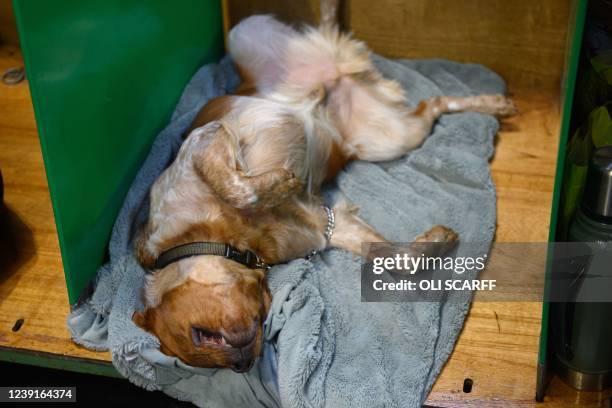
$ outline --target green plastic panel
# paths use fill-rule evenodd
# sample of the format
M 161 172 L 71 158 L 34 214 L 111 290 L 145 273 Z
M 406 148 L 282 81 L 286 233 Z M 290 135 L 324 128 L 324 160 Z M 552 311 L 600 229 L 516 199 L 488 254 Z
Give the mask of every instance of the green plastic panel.
M 219 0 L 14 0 L 14 8 L 31 91 L 60 244 L 70 302 L 74 303 L 104 260 L 108 241 L 114 221 L 129 186 L 149 150 L 153 138 L 166 124 L 187 81 L 202 64 L 216 60 L 223 54 L 223 37 L 221 5 Z
M 562 86 L 562 112 L 560 132 L 560 138 L 557 157 L 557 162 L 551 212 L 551 218 L 548 241 L 555 242 L 556 238 L 560 199 L 567 146 L 577 72 L 588 0 L 572 0 L 572 11 L 570 16 L 564 76 Z M 545 280 L 544 297 L 538 357 L 538 377 L 536 387 L 536 400 L 543 401 L 547 378 L 548 335 L 549 315 L 549 302 L 547 301 L 550 288 L 550 257 L 547 261 L 547 276 Z

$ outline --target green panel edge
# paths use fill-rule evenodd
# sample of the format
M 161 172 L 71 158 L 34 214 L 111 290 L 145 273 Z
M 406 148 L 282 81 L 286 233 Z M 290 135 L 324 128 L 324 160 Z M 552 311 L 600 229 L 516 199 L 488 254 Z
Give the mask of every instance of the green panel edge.
M 569 51 L 566 58 L 565 69 L 566 76 L 563 82 L 565 88 L 562 97 L 562 113 L 559 144 L 558 149 L 549 232 L 548 243 L 555 242 L 556 238 L 558 215 L 560 203 L 566 152 L 566 147 L 569 136 L 569 131 L 580 52 L 587 8 L 588 0 L 577 0 L 572 3 L 572 10 L 568 23 L 571 30 L 568 34 Z M 551 266 L 552 260 L 549 255 L 547 261 L 543 302 L 540 338 L 538 356 L 538 369 L 536 387 L 536 401 L 543 401 L 547 378 L 546 369 L 547 365 L 548 345 L 549 301 Z
M 124 378 L 114 367 L 111 363 L 102 361 L 38 351 L 22 350 L 4 347 L 0 347 L 0 361 L 56 369 L 116 378 Z
M 87 289 L 87 282 L 95 277 L 95 273 L 88 277 L 86 281 L 78 282 L 78 287 L 75 287 L 69 283 L 77 280 L 72 274 L 70 265 L 65 261 L 70 258 L 65 244 L 66 240 L 61 226 L 64 225 L 58 205 L 58 200 L 54 199 L 54 195 L 57 190 L 55 182 L 51 176 L 46 178 L 48 184 L 55 220 L 55 224 L 59 242 L 63 266 L 63 270 L 66 281 L 69 301 L 72 305 L 76 304 Z M 31 58 L 27 50 L 29 50 L 27 36 L 22 34 L 23 18 L 19 2 L 24 0 L 12 0 L 13 8 L 21 45 L 23 59 L 27 74 L 27 69 L 31 64 Z M 44 127 L 39 125 L 45 122 L 43 112 L 41 112 L 40 104 L 33 102 L 41 100 L 40 96 L 35 86 L 30 86 L 30 93 L 39 136 L 45 134 Z M 223 39 L 222 8 L 221 0 L 215 1 L 211 1 L 216 6 L 220 21 L 219 31 L 221 40 Z M 219 41 L 217 49 L 210 51 L 209 56 L 216 56 L 209 62 L 214 62 L 223 55 L 223 41 Z M 48 150 L 46 142 L 48 137 L 39 137 L 42 152 L 44 157 L 48 156 L 47 152 Z M 46 160 L 44 160 L 45 171 L 47 175 L 51 174 L 50 163 Z M 187 85 L 187 81 L 182 85 Z
M 20 47 L 26 70 L 26 79 L 27 77 L 27 67 L 31 66 L 29 53 L 23 51 L 28 49 L 26 36 L 21 34 L 23 25 L 22 21 L 21 8 L 18 4 L 19 0 L 12 0 L 12 6 L 14 14 L 19 37 Z M 43 121 L 39 106 L 33 102 L 40 99 L 36 87 L 33 87 L 28 84 L 32 104 L 39 137 L 39 141 L 43 155 L 45 154 L 47 149 L 45 142 L 46 138 L 41 136 L 44 132 L 43 126 L 38 126 Z M 67 283 L 68 279 L 67 271 L 63 264 L 63 259 L 66 259 L 65 247 L 62 245 L 63 239 L 62 229 L 57 226 L 61 224 L 61 216 L 55 200 L 51 199 L 56 229 L 60 250 L 64 275 Z M 46 176 L 50 171 L 47 161 L 43 160 L 45 171 L 45 178 L 47 182 L 49 191 L 51 198 L 56 189 L 53 180 Z M 71 293 L 67 284 L 68 295 L 70 304 L 75 303 L 78 297 Z

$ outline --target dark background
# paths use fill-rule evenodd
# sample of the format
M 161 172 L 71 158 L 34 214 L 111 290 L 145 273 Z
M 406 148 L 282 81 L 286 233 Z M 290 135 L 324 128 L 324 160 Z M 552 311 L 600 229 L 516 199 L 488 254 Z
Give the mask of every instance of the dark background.
M 147 391 L 132 384 L 127 380 L 44 368 L 10 363 L 0 363 L 0 386 L 34 386 L 46 387 L 57 386 L 76 387 L 77 403 L 14 403 L 15 407 L 25 407 L 34 406 L 42 408 L 51 406 L 115 407 L 139 407 L 150 408 L 173 407 L 194 407 L 194 404 L 178 401 L 158 391 Z M 9 404 L 0 404 L 5 406 Z

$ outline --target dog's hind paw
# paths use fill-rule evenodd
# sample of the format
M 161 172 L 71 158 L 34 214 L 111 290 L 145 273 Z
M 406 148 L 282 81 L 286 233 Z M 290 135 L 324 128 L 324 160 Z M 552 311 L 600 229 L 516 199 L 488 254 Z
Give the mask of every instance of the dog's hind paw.
M 495 94 L 493 95 L 484 95 L 478 96 L 479 100 L 479 111 L 490 114 L 499 118 L 504 118 L 514 116 L 518 113 L 518 109 L 512 99 L 502 94 Z

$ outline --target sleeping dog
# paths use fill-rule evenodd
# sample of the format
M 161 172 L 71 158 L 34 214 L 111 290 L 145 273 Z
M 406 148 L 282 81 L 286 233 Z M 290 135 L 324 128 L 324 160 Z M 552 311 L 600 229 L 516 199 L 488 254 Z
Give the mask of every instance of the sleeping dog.
M 515 113 L 513 102 L 501 95 L 484 95 L 461 98 L 447 96 L 421 101 L 415 109 L 407 107 L 405 94 L 398 83 L 383 77 L 372 62 L 366 44 L 338 31 L 327 14 L 319 27 L 298 31 L 268 16 L 250 16 L 229 32 L 228 49 L 243 79 L 235 95 L 222 96 L 209 102 L 199 113 L 175 160 L 151 187 L 149 217 L 135 241 L 138 259 L 151 273 L 147 275 L 144 291 L 145 311 L 134 314 L 135 323 L 160 338 L 162 352 L 198 367 L 228 367 L 240 372 L 248 370 L 262 349 L 262 328 L 271 300 L 265 278 L 269 265 L 286 262 L 330 247 L 341 248 L 360 255 L 362 242 L 381 242 L 386 239 L 361 219 L 348 203 L 326 208 L 319 195 L 320 188 L 352 160 L 385 161 L 399 158 L 422 143 L 438 117 L 447 112 L 476 111 L 501 117 Z M 453 242 L 458 236 L 448 228 L 437 226 L 418 237 L 416 241 Z

